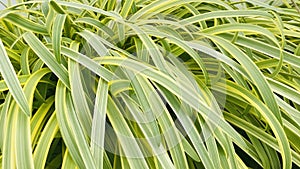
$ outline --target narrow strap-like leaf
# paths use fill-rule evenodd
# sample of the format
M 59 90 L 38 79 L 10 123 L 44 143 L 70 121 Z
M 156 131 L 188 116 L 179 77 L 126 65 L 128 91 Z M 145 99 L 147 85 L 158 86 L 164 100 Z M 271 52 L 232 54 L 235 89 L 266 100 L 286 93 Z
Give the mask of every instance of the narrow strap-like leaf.
M 16 101 L 20 107 L 23 112 L 28 116 L 30 116 L 31 112 L 30 114 L 31 111 L 28 105 L 28 102 L 22 89 L 15 72 L 13 67 L 6 52 L 3 44 L 0 38 L 0 61 L 1 59 L 0 66 L 0 70 L 3 77 L 13 97 Z
M 42 133 L 36 148 L 34 152 L 34 162 L 35 168 L 44 168 L 46 162 L 49 149 L 54 138 L 58 130 L 58 126 L 57 122 L 56 115 L 57 114 L 53 113 L 50 118 L 45 127 Z
M 103 162 L 104 152 L 104 140 L 105 134 L 106 114 L 107 107 L 108 89 L 108 84 L 102 79 L 100 79 L 98 84 L 95 102 L 94 114 L 93 119 L 92 127 L 91 144 L 91 151 L 95 159 L 99 159 L 96 161 L 96 165 L 100 167 L 98 168 L 100 169 L 103 167 L 104 160 Z
M 45 46 L 32 32 L 28 32 L 24 34 L 24 38 L 31 48 L 49 68 L 50 69 L 55 73 L 58 77 L 67 87 L 67 88 L 71 88 L 70 87 L 67 70 L 61 65 L 56 61 L 54 56 Z
M 67 15 L 65 14 L 58 14 L 55 19 L 53 25 L 52 33 L 53 43 L 53 48 L 55 56 L 59 64 L 60 62 L 61 64 L 61 52 L 60 54 L 61 49 L 61 45 L 62 33 L 64 25 Z
M 11 13 L 11 14 L 6 15 L 4 19 L 11 22 L 12 23 L 16 25 L 22 29 L 35 32 L 37 33 L 46 34 L 48 33 L 46 27 L 43 26 L 39 24 L 33 22 L 24 18 L 19 15 Z

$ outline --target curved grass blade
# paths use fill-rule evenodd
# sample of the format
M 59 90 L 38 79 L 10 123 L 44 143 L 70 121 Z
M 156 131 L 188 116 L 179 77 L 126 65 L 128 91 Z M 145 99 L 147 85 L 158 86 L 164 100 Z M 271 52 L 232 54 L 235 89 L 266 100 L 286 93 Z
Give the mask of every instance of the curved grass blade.
M 253 16 L 257 16 L 269 18 L 272 18 L 272 15 L 264 11 L 252 10 L 222 10 L 218 11 L 214 11 L 189 17 L 178 22 L 182 25 L 188 26 L 189 25 L 196 22 L 212 19 L 219 18 L 223 18 L 238 17 Z
M 55 104 L 57 112 L 57 118 L 59 123 L 60 131 L 73 159 L 80 168 L 89 168 L 94 169 L 96 168 L 95 163 L 86 140 L 74 109 L 74 105 L 72 104 L 71 95 L 69 91 L 67 91 L 65 86 L 59 81 L 56 92 L 56 100 Z
M 55 57 L 32 32 L 28 32 L 24 34 L 24 38 L 29 45 L 30 47 L 40 58 L 53 72 L 53 73 L 57 75 L 60 80 L 65 84 L 67 88 L 70 88 L 70 85 L 67 70 L 61 65 L 56 62 Z
M 276 45 L 279 47 L 281 47 L 280 46 L 276 38 L 273 33 L 262 27 L 250 24 L 241 24 L 235 23 L 237 24 L 224 24 L 212 27 L 205 29 L 202 30 L 203 33 L 213 34 L 213 35 L 222 33 L 233 32 L 251 32 L 256 34 L 260 34 L 264 35 L 268 38 Z
M 52 107 L 55 100 L 54 101 L 54 96 L 51 96 L 40 106 L 34 115 L 30 120 L 31 134 L 31 139 L 32 145 L 34 148 L 36 144 L 40 135 L 40 133 L 43 128 L 42 128 L 46 122 L 47 116 L 48 118 L 47 113 L 48 115 L 51 107 Z
M 91 113 L 92 115 L 90 108 L 88 104 L 88 99 L 84 90 L 84 84 L 81 82 L 83 81 L 82 74 L 81 72 L 79 63 L 76 62 L 70 59 L 68 61 L 69 78 L 71 87 L 71 92 L 72 98 L 78 119 L 83 129 L 84 135 L 85 135 L 90 138 L 92 127 L 92 118 Z M 79 47 L 79 43 L 71 43 L 70 47 L 74 50 L 78 51 Z
M 2 168 L 16 168 L 16 158 L 15 153 L 16 155 L 15 141 L 15 137 L 16 133 L 14 129 L 16 126 L 16 125 L 15 121 L 18 109 L 18 107 L 15 101 L 12 101 L 10 105 L 9 111 L 8 114 L 6 122 L 5 120 L 4 131 L 4 137 L 2 153 Z
M 29 75 L 21 75 L 17 77 L 19 82 L 20 82 L 20 85 L 23 86 L 29 77 Z M 1 80 L 0 83 L 0 92 L 6 91 L 9 90 L 9 89 L 5 81 L 6 80 Z
M 104 156 L 104 140 L 105 134 L 106 114 L 107 106 L 108 88 L 108 84 L 102 79 L 100 79 L 98 84 L 95 102 L 95 105 L 93 119 L 92 127 L 91 142 L 91 151 L 95 159 L 99 159 L 95 162 L 97 167 L 98 168 L 100 169 L 104 167 L 103 166 L 104 160 L 103 162 Z
M 31 111 L 28 105 L 28 102 L 22 89 L 17 77 L 14 69 L 10 61 L 6 52 L 3 44 L 0 38 L 0 61 L 1 59 L 0 66 L 0 71 L 4 79 L 7 86 L 8 86 L 9 90 L 13 97 L 20 107 L 23 112 L 28 116 L 32 115 L 31 114 Z
M 28 61 L 30 49 L 31 48 L 27 47 L 25 48 L 24 48 L 21 54 L 20 60 L 21 64 L 21 69 L 23 74 L 26 75 L 30 74 L 29 61 Z
M 33 155 L 34 164 L 35 168 L 44 168 L 44 167 L 46 163 L 48 153 L 52 142 L 59 128 L 58 127 L 58 126 L 55 113 L 53 113 L 50 118 L 45 127 L 41 135 L 38 143 Z
M 29 20 L 24 18 L 19 15 L 12 13 L 10 13 L 4 17 L 4 19 L 16 25 L 22 29 L 29 31 L 36 32 L 34 33 L 48 34 L 47 29 L 43 26 L 39 24 L 33 22 Z
M 115 32 L 110 29 L 112 28 L 110 28 L 104 24 L 99 21 L 99 20 L 92 18 L 86 17 L 82 17 L 84 18 L 79 18 L 73 22 L 76 23 L 85 23 L 93 26 L 104 32 L 108 35 L 112 37 L 113 35 L 114 37 Z
M 0 115 L 0 138 L 5 138 L 5 135 L 4 135 L 6 131 L 5 130 L 6 126 L 5 126 L 8 114 L 12 100 L 11 94 L 8 94 L 5 99 L 5 101 L 2 105 Z M 4 139 L 1 139 L 0 142 L 0 148 L 3 152 L 3 147 Z
M 18 113 L 16 119 L 15 119 L 17 124 L 15 129 L 16 137 L 15 143 L 16 149 L 16 159 L 17 167 L 34 168 L 33 158 L 32 157 L 32 153 L 30 125 L 30 118 L 24 114 L 18 111 Z M 31 110 L 34 96 L 34 92 L 36 88 L 37 85 L 42 77 L 51 72 L 49 69 L 45 68 L 38 71 L 31 75 L 29 79 L 26 82 L 24 86 L 24 92 L 26 97 L 28 101 L 28 105 L 29 105 Z
M 100 76 L 106 81 L 109 81 L 116 78 L 115 74 L 114 74 L 110 71 L 101 65 L 98 64 L 98 63 L 84 55 L 78 52 L 68 48 L 63 47 L 61 52 L 68 57 L 73 60 L 81 64 L 87 68 L 88 69 Z
M 66 150 L 63 158 L 62 169 L 76 169 L 77 167 L 76 163 L 74 162 L 68 150 Z
M 126 1 L 125 1 L 123 6 L 122 7 L 122 11 L 121 9 L 120 15 L 125 18 L 127 17 L 129 13 L 134 2 L 134 0 L 128 0 Z
M 270 56 L 279 60 L 280 60 L 280 49 L 278 49 L 278 47 L 267 44 L 262 42 L 258 40 L 247 37 L 242 37 L 240 36 L 236 39 L 235 44 L 236 44 L 249 48 L 262 53 L 268 56 Z M 300 64 L 296 64 L 300 62 L 300 57 L 290 53 L 286 51 L 283 51 L 284 58 L 284 62 L 288 63 L 294 67 L 299 68 L 300 68 Z M 231 40 L 233 36 L 229 34 L 221 34 L 223 35 L 219 35 L 225 39 L 230 40 Z
M 58 63 L 61 63 L 61 52 L 60 54 L 61 49 L 61 45 L 62 33 L 65 22 L 67 15 L 65 14 L 58 14 L 55 19 L 53 24 L 52 33 L 53 43 L 53 48 L 54 54 Z
M 50 0 L 50 4 L 51 6 L 57 13 L 62 14 L 66 14 L 65 10 L 58 4 L 57 5 L 56 1 L 52 0 Z

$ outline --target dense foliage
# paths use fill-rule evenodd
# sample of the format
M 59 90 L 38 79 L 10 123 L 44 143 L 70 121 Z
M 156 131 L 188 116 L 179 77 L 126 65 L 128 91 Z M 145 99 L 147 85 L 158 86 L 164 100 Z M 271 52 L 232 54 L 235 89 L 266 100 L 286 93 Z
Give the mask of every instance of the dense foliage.
M 300 44 L 300 13 L 298 1 L 222 0 L 54 0 L 35 1 L 19 0 L 20 2 L 0 11 L 0 66 L 1 74 L 0 89 L 1 93 L 0 120 L 0 156 L 2 168 L 66 168 L 106 168 L 176 168 L 180 169 L 191 168 L 283 168 L 300 167 Z

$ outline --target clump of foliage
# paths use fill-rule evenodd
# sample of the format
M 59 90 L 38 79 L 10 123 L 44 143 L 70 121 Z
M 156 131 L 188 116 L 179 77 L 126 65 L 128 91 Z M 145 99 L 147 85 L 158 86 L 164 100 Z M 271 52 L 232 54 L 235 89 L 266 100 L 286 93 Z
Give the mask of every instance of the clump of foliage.
M 300 75 L 300 28 L 299 2 L 246 0 L 235 1 L 223 0 L 96 0 L 32 1 L 20 0 L 20 2 L 0 11 L 0 66 L 1 74 L 0 89 L 1 93 L 0 120 L 0 156 L 2 168 L 106 168 L 237 168 L 283 168 L 300 167 Z

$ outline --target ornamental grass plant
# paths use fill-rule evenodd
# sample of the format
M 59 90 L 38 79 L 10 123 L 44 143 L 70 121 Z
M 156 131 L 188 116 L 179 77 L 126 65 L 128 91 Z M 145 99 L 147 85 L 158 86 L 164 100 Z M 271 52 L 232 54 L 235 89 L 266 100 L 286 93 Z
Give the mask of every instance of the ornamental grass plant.
M 62 168 L 67 169 L 117 169 L 121 168 L 144 169 L 198 169 L 205 168 L 209 169 L 280 168 L 287 169 L 300 167 L 300 15 L 299 0 L 234 0 L 72 0 L 17 0 L 16 4 L 10 1 L 0 3 L 6 7 L 0 13 L 0 162 L 3 169 L 17 168 L 22 169 Z

